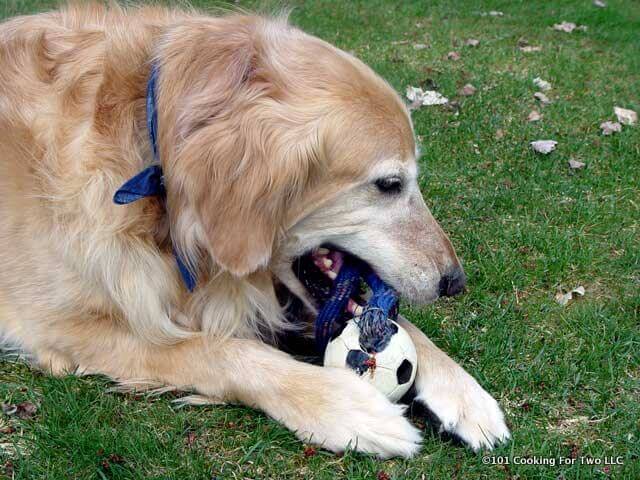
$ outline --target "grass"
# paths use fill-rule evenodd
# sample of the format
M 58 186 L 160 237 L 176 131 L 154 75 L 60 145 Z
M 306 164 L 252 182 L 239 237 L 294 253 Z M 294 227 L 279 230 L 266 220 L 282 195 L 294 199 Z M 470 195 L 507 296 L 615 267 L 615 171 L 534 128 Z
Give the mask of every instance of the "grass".
M 463 297 L 442 301 L 426 309 L 405 308 L 405 314 L 476 377 L 502 403 L 513 431 L 513 441 L 491 455 L 511 460 L 509 465 L 484 464 L 482 457 L 427 432 L 421 454 L 414 459 L 382 461 L 352 452 L 339 457 L 320 450 L 311 456 L 292 434 L 258 412 L 235 406 L 174 408 L 170 396 L 152 400 L 107 392 L 108 382 L 99 378 L 50 378 L 20 363 L 0 361 L 0 400 L 8 404 L 28 400 L 40 405 L 33 419 L 0 418 L 0 472 L 0 478 L 32 479 L 105 478 L 289 479 L 382 478 L 406 479 L 440 478 L 537 479 L 640 478 L 640 369 L 638 317 L 640 302 L 640 124 L 608 138 L 600 134 L 598 124 L 613 117 L 614 104 L 640 111 L 640 4 L 632 0 L 607 0 L 607 8 L 596 8 L 590 0 L 549 2 L 451 0 L 390 2 L 322 0 L 294 3 L 293 23 L 361 57 L 402 93 L 406 87 L 436 83 L 440 92 L 459 102 L 459 108 L 425 107 L 414 114 L 415 127 L 423 145 L 422 186 L 426 200 L 455 244 L 469 275 L 469 292 Z M 552 104 L 542 108 L 543 121 L 529 124 L 525 118 L 536 105 L 532 78 L 539 76 L 552 82 Z M 39 11 L 56 2 L 8 0 L 0 16 Z M 574 465 L 538 466 L 514 464 L 521 457 L 565 457 L 579 456 Z M 586 296 L 562 308 L 553 300 L 557 290 L 585 286 Z M 548 138 L 559 141 L 557 150 L 546 157 L 532 153 L 528 142 Z M 589 26 L 587 32 L 561 33 L 548 28 L 562 19 Z M 580 456 L 598 459 L 621 456 L 625 465 L 580 465 Z M 520 38 L 544 47 L 539 53 L 523 53 L 517 47 Z M 468 82 L 479 88 L 474 96 L 461 98 L 456 91 Z M 569 170 L 569 158 L 587 163 L 584 170 Z M 480 16 L 491 9 L 504 11 L 504 17 Z M 459 62 L 445 59 L 452 49 L 461 53 Z M 469 37 L 481 40 L 478 48 L 463 45 Z M 414 50 L 414 43 L 428 44 L 430 48 Z

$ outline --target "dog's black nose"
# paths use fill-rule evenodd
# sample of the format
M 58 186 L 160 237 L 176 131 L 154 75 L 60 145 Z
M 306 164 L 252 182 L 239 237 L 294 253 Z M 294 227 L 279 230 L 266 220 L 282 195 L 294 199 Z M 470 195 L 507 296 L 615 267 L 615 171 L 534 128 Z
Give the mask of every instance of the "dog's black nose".
M 466 282 L 466 276 L 461 268 L 458 267 L 442 276 L 439 285 L 439 290 L 440 296 L 453 296 L 461 293 L 464 289 Z

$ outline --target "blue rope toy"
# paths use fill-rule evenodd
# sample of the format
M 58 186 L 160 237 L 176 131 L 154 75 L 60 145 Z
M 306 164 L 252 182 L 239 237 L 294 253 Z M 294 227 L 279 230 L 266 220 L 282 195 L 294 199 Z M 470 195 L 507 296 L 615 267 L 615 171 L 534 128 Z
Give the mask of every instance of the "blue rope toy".
M 397 328 L 387 319 L 397 319 L 399 299 L 397 292 L 381 280 L 365 263 L 346 254 L 343 265 L 334 282 L 328 297 L 322 304 L 315 322 L 315 339 L 318 352 L 323 353 L 333 334 L 344 324 L 343 318 L 349 298 L 358 292 L 363 280 L 368 284 L 372 292 L 371 297 L 358 321 L 361 333 L 360 338 L 361 346 L 368 351 L 375 352 L 382 351 Z M 145 169 L 124 183 L 114 194 L 113 201 L 119 205 L 128 204 L 144 198 L 155 196 L 164 199 L 166 194 L 158 147 L 157 85 L 159 70 L 155 62 L 152 66 L 146 90 L 146 116 L 147 128 L 155 164 Z M 186 288 L 192 293 L 198 283 L 196 277 L 174 248 L 174 254 L 178 268 Z
M 356 319 L 360 330 L 360 343 L 362 348 L 371 353 L 383 351 L 393 334 L 397 331 L 397 327 L 388 320 L 397 320 L 399 300 L 398 293 L 373 272 L 371 268 L 363 262 L 349 255 L 345 255 L 344 262 L 333 284 L 328 297 L 322 304 L 315 322 L 315 339 L 317 352 L 323 354 L 332 337 L 345 323 L 343 314 L 350 298 L 358 292 L 363 281 L 368 285 L 372 293 L 370 299 L 364 307 L 363 313 Z

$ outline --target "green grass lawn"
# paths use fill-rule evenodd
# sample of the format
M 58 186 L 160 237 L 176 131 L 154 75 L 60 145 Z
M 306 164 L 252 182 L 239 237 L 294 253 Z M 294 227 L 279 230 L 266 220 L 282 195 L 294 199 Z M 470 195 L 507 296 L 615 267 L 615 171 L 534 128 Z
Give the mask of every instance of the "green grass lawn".
M 0 360 L 0 402 L 33 401 L 39 408 L 31 419 L 0 416 L 0 477 L 23 479 L 185 478 L 210 479 L 336 479 L 510 478 L 517 479 L 640 478 L 640 335 L 639 331 L 640 281 L 640 124 L 612 136 L 601 136 L 599 123 L 614 119 L 614 105 L 640 111 L 640 4 L 635 0 L 607 0 L 607 8 L 596 8 L 590 0 L 556 1 L 319 1 L 291 2 L 293 23 L 362 58 L 403 94 L 408 85 L 436 87 L 459 106 L 425 107 L 414 113 L 415 128 L 423 146 L 421 186 L 428 203 L 455 245 L 469 275 L 468 294 L 422 309 L 404 308 L 404 313 L 481 382 L 501 402 L 513 432 L 513 441 L 491 455 L 510 459 L 511 465 L 485 465 L 482 453 L 475 454 L 427 431 L 421 454 L 414 459 L 382 461 L 352 452 L 340 457 L 320 450 L 313 454 L 289 432 L 257 411 L 237 406 L 175 408 L 171 395 L 152 399 L 107 392 L 110 383 L 100 378 L 51 378 L 21 363 Z M 37 11 L 52 6 L 56 2 L 4 0 L 0 16 Z M 578 457 L 572 466 L 516 466 L 517 457 L 571 457 Z M 534 97 L 533 77 L 550 80 L 552 104 L 539 108 Z M 556 292 L 580 285 L 586 289 L 586 295 L 562 308 L 554 299 Z M 557 150 L 546 157 L 532 152 L 528 142 L 540 139 L 558 140 Z M 580 457 L 601 458 L 622 456 L 624 466 L 580 465 Z M 588 30 L 564 34 L 549 27 L 564 20 L 586 25 Z M 522 39 L 543 47 L 540 52 L 524 53 L 517 46 Z M 457 92 L 467 82 L 478 88 L 474 96 L 461 97 Z M 537 124 L 526 121 L 533 107 L 545 115 Z M 569 170 L 569 158 L 586 163 L 584 170 Z M 445 58 L 451 50 L 461 54 L 458 62 Z M 504 17 L 480 15 L 491 10 L 502 10 Z M 463 44 L 469 37 L 481 41 L 476 48 Z

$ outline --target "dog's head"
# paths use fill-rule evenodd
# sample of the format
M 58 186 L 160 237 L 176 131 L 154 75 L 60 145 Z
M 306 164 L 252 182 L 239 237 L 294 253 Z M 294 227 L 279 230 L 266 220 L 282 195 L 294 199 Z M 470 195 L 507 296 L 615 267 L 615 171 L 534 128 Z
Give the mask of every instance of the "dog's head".
M 161 74 L 159 90 L 161 154 L 164 161 L 174 242 L 178 250 L 195 264 L 207 259 L 215 267 L 243 277 L 261 270 L 270 270 L 292 291 L 313 307 L 313 300 L 292 270 L 295 260 L 322 246 L 345 251 L 362 259 L 401 294 L 414 302 L 431 302 L 441 294 L 452 295 L 463 289 L 464 274 L 450 242 L 425 205 L 417 183 L 416 147 L 410 116 L 402 100 L 387 83 L 357 59 L 282 22 L 246 16 L 186 21 L 166 34 L 159 53 Z

